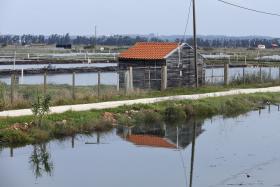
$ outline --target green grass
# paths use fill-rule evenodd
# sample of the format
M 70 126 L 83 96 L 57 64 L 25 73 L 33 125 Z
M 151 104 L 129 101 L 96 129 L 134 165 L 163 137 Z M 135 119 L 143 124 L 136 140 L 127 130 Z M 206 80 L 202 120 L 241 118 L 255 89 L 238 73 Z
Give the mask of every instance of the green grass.
M 259 88 L 279 85 L 279 82 L 269 82 L 260 84 L 254 83 L 246 84 L 244 85 L 242 81 L 237 78 L 231 85 L 227 86 L 206 86 L 198 88 L 171 88 L 164 91 L 150 90 L 152 91 L 137 90 L 129 94 L 125 94 L 123 90 L 117 92 L 115 86 L 109 86 L 101 85 L 101 95 L 102 96 L 98 97 L 97 92 L 97 86 L 82 86 L 76 87 L 76 97 L 75 101 L 72 97 L 72 87 L 65 85 L 48 85 L 48 89 L 47 93 L 51 96 L 51 106 L 56 106 L 76 104 L 97 103 L 97 102 L 114 101 L 135 99 L 144 98 L 148 98 L 168 96 L 179 95 L 185 95 L 225 91 L 237 88 Z M 6 85 L 0 85 L 0 110 L 21 109 L 26 108 L 30 108 L 35 97 L 37 93 L 43 93 L 43 87 L 38 85 L 23 85 L 16 88 L 16 94 L 15 100 L 13 106 L 10 102 L 10 87 Z

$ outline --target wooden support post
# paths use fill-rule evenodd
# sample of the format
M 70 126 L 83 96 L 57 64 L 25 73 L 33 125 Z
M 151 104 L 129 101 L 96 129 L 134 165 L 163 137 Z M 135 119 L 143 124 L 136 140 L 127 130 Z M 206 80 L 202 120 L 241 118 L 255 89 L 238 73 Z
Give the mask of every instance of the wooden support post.
M 263 80 L 262 75 L 262 67 L 260 65 L 260 72 L 259 70 L 260 76 L 260 83 L 264 82 L 263 81 L 262 78 Z
M 246 82 L 245 75 L 245 67 L 243 67 L 243 84 L 247 83 Z
M 211 73 L 211 82 L 213 86 L 214 83 L 214 66 L 212 64 Z
M 224 84 L 226 87 L 229 83 L 228 76 L 229 78 L 229 73 L 228 72 L 229 68 L 229 64 L 225 62 L 224 65 Z
M 120 73 L 121 72 L 117 71 L 117 92 L 121 91 L 120 90 Z
M 129 67 L 129 87 L 131 92 L 135 91 L 134 90 L 133 81 L 133 68 L 131 67 Z
M 148 74 L 148 87 L 150 91 L 151 88 L 151 70 L 149 65 Z M 279 69 L 280 69 L 280 68 L 279 67 Z M 279 74 L 280 74 L 280 73 L 279 72 Z M 279 78 L 279 80 L 280 80 L 280 79 Z
M 75 135 L 73 135 L 71 139 L 71 147 L 74 148 L 75 146 Z
M 247 56 L 245 56 L 245 65 L 247 65 Z
M 14 157 L 14 148 L 12 147 L 10 147 L 10 156 L 11 158 Z
M 22 67 L 21 72 L 21 82 L 20 80 L 21 84 L 24 84 L 24 69 Z
M 98 88 L 97 86 L 98 92 L 98 98 L 100 98 L 100 90 L 101 78 L 100 71 L 98 71 Z
M 161 91 L 163 91 L 167 89 L 167 66 L 162 66 L 161 71 Z
M 13 105 L 14 101 L 14 97 L 15 85 L 14 86 L 15 82 L 15 76 L 14 71 L 11 76 L 11 93 L 10 97 L 11 101 L 11 105 Z
M 279 74 L 278 77 L 280 83 L 280 67 L 279 65 L 278 72 Z
M 269 71 L 269 78 L 271 82 L 272 79 L 272 68 L 270 66 Z
M 45 97 L 47 93 L 47 71 L 45 71 L 44 74 L 44 89 L 43 87 L 44 90 L 43 91 Z
M 125 93 L 128 94 L 129 90 L 129 81 L 130 83 L 129 76 L 129 70 L 126 70 L 124 74 L 125 79 L 124 77 L 125 81 L 124 79 L 125 87 Z
M 72 99 L 75 100 L 76 99 L 75 92 L 75 72 L 73 72 L 72 77 Z

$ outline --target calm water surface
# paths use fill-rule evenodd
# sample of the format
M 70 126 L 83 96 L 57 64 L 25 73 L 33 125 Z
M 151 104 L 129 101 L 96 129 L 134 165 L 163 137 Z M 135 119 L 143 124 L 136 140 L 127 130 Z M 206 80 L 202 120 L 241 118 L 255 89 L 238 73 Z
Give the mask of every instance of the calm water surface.
M 83 86 L 88 86 L 97 85 L 97 73 L 76 73 L 76 85 Z M 206 69 L 206 83 L 223 83 L 224 77 L 223 79 L 224 69 L 222 68 Z M 63 84 L 72 85 L 72 74 L 55 74 L 53 75 L 48 75 L 48 83 L 53 84 Z M 24 77 L 19 77 L 19 84 L 27 84 L 31 85 L 38 84 L 43 84 L 43 75 L 24 75 Z M 118 77 L 117 73 L 111 72 L 113 73 L 101 73 L 101 84 L 110 85 L 117 85 Z M 67 68 L 72 67 L 82 67 L 93 66 L 100 67 L 113 66 L 117 65 L 113 63 L 111 64 L 68 64 L 67 66 L 59 64 L 54 66 L 59 67 L 63 67 Z M 229 79 L 230 81 L 238 77 L 243 77 L 243 68 L 229 68 Z M 269 76 L 271 72 L 271 78 L 277 80 L 279 79 L 279 68 L 262 68 L 262 72 Z M 254 74 L 258 75 L 261 68 L 249 67 L 244 69 L 247 76 L 249 74 Z M 48 65 L 23 65 L 23 67 L 17 67 L 18 69 L 25 68 L 42 68 Z M 10 84 L 11 80 L 10 76 L 0 76 L 0 81 L 7 83 L 5 84 Z M 10 65 L 6 68 L 13 68 Z M 5 66 L 0 66 L 1 69 Z
M 81 86 L 90 86 L 97 85 L 98 83 L 98 78 L 97 73 L 76 73 L 76 85 Z M 50 74 L 52 75 L 48 75 L 47 80 L 49 84 L 64 84 L 71 85 L 72 83 L 72 74 Z M 63 68 L 84 67 L 98 67 L 117 66 L 117 64 L 115 63 L 94 63 L 92 64 L 54 64 L 52 65 L 56 68 Z M 23 77 L 19 76 L 19 83 L 22 84 L 34 85 L 39 84 L 43 84 L 44 79 L 43 75 L 24 75 Z M 117 73 L 102 73 L 101 76 L 101 84 L 108 85 L 116 85 L 118 80 L 118 76 Z M 16 69 L 30 69 L 35 68 L 33 69 L 43 68 L 48 66 L 48 64 L 43 64 L 33 65 L 29 64 L 31 65 L 16 65 Z M 5 82 L 3 83 L 10 84 L 11 82 L 11 77 L 9 76 L 1 76 L 0 74 L 0 81 Z M 13 69 L 13 65 L 0 65 L 0 69 Z
M 131 129 L 119 128 L 105 134 L 95 134 L 91 136 L 78 136 L 61 141 L 52 141 L 46 144 L 19 148 L 3 148 L 0 152 L 0 187 L 47 187 L 51 186 L 68 187 L 90 187 L 94 186 L 103 187 L 117 186 L 128 187 L 136 187 L 151 186 L 168 187 L 172 186 L 181 187 L 189 186 L 191 165 L 192 139 L 194 138 L 193 127 L 194 121 L 173 126 L 155 126 L 151 127 L 143 126 Z M 221 186 L 280 186 L 279 173 L 280 169 L 280 150 L 278 146 L 280 139 L 280 112 L 273 106 L 270 112 L 266 109 L 259 112 L 255 111 L 241 117 L 225 119 L 218 117 L 203 121 L 196 121 L 196 142 L 194 147 L 193 178 L 192 187 Z

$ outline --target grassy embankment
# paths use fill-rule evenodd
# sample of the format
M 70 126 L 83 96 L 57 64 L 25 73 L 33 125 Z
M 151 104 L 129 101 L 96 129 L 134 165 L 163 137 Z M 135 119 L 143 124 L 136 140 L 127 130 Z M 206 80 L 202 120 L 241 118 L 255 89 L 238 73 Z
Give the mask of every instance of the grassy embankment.
M 257 88 L 275 86 L 279 86 L 279 81 L 273 81 L 266 78 L 267 76 L 263 75 L 263 81 L 268 83 L 257 84 L 252 82 L 258 82 L 258 75 L 250 75 L 246 76 L 246 82 L 249 84 L 243 84 L 243 79 L 240 77 L 235 77 L 233 83 L 228 86 L 205 86 L 197 89 L 195 88 L 176 88 L 168 89 L 164 91 L 158 91 L 154 90 L 148 91 L 140 90 L 136 90 L 132 93 L 125 94 L 123 90 L 119 92 L 116 91 L 116 87 L 112 86 L 101 85 L 101 94 L 98 98 L 97 90 L 97 86 L 77 86 L 75 89 L 75 95 L 76 99 L 72 99 L 72 87 L 65 85 L 48 85 L 47 92 L 51 97 L 51 106 L 56 106 L 76 104 L 94 103 L 108 101 L 129 100 L 131 99 L 148 98 L 177 95 L 184 95 L 204 93 L 208 93 L 222 91 L 227 91 L 232 89 L 245 88 Z M 0 87 L 0 111 L 13 109 L 17 109 L 30 108 L 37 94 L 43 93 L 43 86 L 33 85 L 23 85 L 16 87 L 15 97 L 13 105 L 11 104 L 10 99 L 10 86 L 1 84 Z
M 45 142 L 55 138 L 60 138 L 68 136 L 73 136 L 78 133 L 89 133 L 97 131 L 106 131 L 113 128 L 113 123 L 127 126 L 141 124 L 168 123 L 172 123 L 178 121 L 186 120 L 193 117 L 200 118 L 205 118 L 217 115 L 232 116 L 245 113 L 249 111 L 262 107 L 268 103 L 280 103 L 280 93 L 264 93 L 262 94 L 257 94 L 222 97 L 205 99 L 194 101 L 187 100 L 172 102 L 163 102 L 154 104 L 126 106 L 105 110 L 95 110 L 83 112 L 71 112 L 71 111 L 61 114 L 53 114 L 46 117 L 40 127 L 32 125 L 33 116 L 10 118 L 4 118 L 0 119 L 0 142 L 4 145 L 21 145 Z M 23 124 L 28 124 L 28 129 L 18 129 L 12 128 L 14 123 Z M 104 112 L 110 113 L 113 119 L 104 119 Z

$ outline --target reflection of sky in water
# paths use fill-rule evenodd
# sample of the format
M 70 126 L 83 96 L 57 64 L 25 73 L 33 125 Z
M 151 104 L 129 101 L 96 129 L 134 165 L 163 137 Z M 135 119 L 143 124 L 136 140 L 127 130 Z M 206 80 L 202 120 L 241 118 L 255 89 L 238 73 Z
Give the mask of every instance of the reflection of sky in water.
M 102 187 L 114 186 L 133 187 L 153 186 L 168 187 L 172 186 L 181 187 L 188 187 L 191 155 L 191 143 L 181 150 L 151 146 L 138 146 L 116 134 L 116 129 L 108 134 L 101 134 L 100 139 L 101 144 L 85 144 L 86 142 L 97 143 L 97 135 L 89 136 L 77 136 L 74 141 L 74 148 L 70 148 L 72 143 L 71 138 L 60 141 L 51 141 L 46 147 L 50 157 L 48 161 L 53 164 L 52 177 L 45 172 L 41 178 L 36 179 L 30 165 L 30 156 L 34 155 L 34 146 L 13 149 L 13 158 L 10 157 L 10 148 L 0 150 L 0 176 L 1 186 L 18 187 L 47 187 L 51 186 L 70 187 L 82 186 L 87 187 L 97 186 Z M 193 187 L 208 186 L 227 186 L 237 184 L 244 184 L 244 186 L 257 186 L 261 184 L 265 186 L 277 186 L 279 182 L 280 151 L 277 147 L 280 140 L 279 112 L 276 107 L 271 107 L 271 113 L 263 109 L 260 116 L 257 110 L 241 117 L 225 119 L 218 117 L 202 122 L 202 132 L 196 139 L 194 167 Z M 189 140 L 191 136 L 191 124 L 178 125 L 179 140 Z M 170 143 L 176 142 L 176 127 L 172 126 L 166 129 L 174 128 L 165 135 Z M 183 127 L 186 131 L 180 131 Z
M 210 69 L 206 69 L 206 82 L 211 82 L 212 80 L 212 71 L 213 73 L 214 79 L 213 77 L 214 82 L 221 82 L 223 81 L 224 69 L 222 68 L 212 68 L 214 69 L 208 68 Z M 268 76 L 271 68 L 271 75 L 273 79 L 279 79 L 279 68 L 274 68 L 262 67 L 262 72 L 267 74 Z M 233 78 L 238 76 L 241 77 L 243 76 L 243 68 L 230 68 L 229 71 L 229 76 L 231 81 Z M 245 69 L 245 74 L 257 74 L 260 72 L 260 68 L 258 67 L 248 67 L 246 68 Z M 217 76 L 219 77 L 214 77 Z
M 77 73 L 76 76 L 76 85 L 96 85 L 97 83 L 97 74 L 95 73 Z M 71 85 L 72 83 L 72 74 L 60 74 L 56 75 L 48 75 L 48 83 L 59 84 L 67 84 Z M 111 85 L 115 85 L 117 84 L 117 80 L 118 78 L 117 73 L 102 73 L 101 76 L 101 82 L 102 84 Z M 26 75 L 28 76 L 24 76 L 23 81 L 24 84 L 42 84 L 43 82 L 43 75 Z M 214 83 L 221 82 L 223 81 L 224 68 L 213 68 L 213 75 L 216 76 L 222 76 L 220 77 L 214 77 L 213 79 Z M 234 79 L 232 78 L 238 76 L 242 77 L 243 73 L 243 68 L 230 68 L 229 73 L 230 79 Z M 249 68 L 245 68 L 245 73 L 248 74 L 258 74 L 260 69 L 261 68 L 247 67 Z M 271 68 L 271 74 L 273 79 L 278 79 L 279 77 L 279 68 Z M 212 82 L 212 69 L 210 68 L 211 69 L 206 69 L 206 82 Z M 6 76 L 4 77 L 0 77 L 0 81 L 10 84 L 10 76 Z M 264 68 L 266 67 L 262 68 L 262 72 L 269 74 L 270 70 L 270 68 Z M 21 82 L 21 76 L 20 78 L 20 84 Z
M 97 85 L 97 81 L 98 77 L 97 78 L 97 73 L 76 73 L 75 82 L 76 80 L 76 85 L 84 86 L 91 85 Z M 48 75 L 47 80 L 48 84 L 66 84 L 71 85 L 72 83 L 72 74 L 60 74 L 56 75 Z M 101 84 L 110 85 L 116 85 L 117 83 L 118 77 L 117 73 L 101 73 Z M 43 79 L 44 81 L 43 75 L 34 75 L 30 76 L 28 75 L 29 76 L 24 76 L 23 81 L 24 84 L 43 84 Z M 10 77 L 2 77 L 0 80 L 8 84 L 10 84 Z M 22 83 L 22 78 L 20 77 L 18 82 Z
M 97 83 L 97 74 L 95 73 L 76 73 L 76 85 L 86 86 L 87 85 L 96 85 Z M 55 75 L 48 75 L 48 80 L 47 78 L 48 83 L 53 84 L 67 84 L 71 85 L 72 83 L 72 74 L 59 74 Z M 98 67 L 115 66 L 118 64 L 112 63 L 97 63 L 95 64 L 54 64 L 55 67 L 58 68 L 83 67 Z M 101 83 L 107 85 L 116 85 L 117 83 L 117 74 L 115 73 L 102 73 L 101 76 Z M 43 75 L 27 75 L 23 77 L 23 83 L 26 84 L 43 84 Z M 16 68 L 17 69 L 42 68 L 47 66 L 47 64 L 43 64 L 41 65 L 17 65 Z M 10 84 L 11 80 L 10 81 L 10 76 L 6 76 L 4 77 L 0 77 L 0 81 Z M 10 69 L 14 67 L 11 65 L 1 65 L 0 68 L 6 69 Z M 22 78 L 20 75 L 19 79 L 20 85 L 22 82 Z

